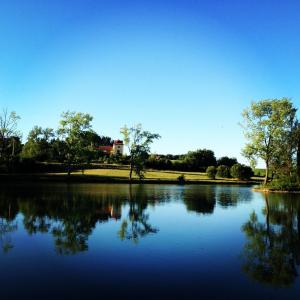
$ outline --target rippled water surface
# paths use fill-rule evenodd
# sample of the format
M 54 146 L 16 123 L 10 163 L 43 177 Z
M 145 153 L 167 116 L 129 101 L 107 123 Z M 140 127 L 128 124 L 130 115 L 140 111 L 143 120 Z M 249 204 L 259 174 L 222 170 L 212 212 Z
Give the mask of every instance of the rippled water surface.
M 133 185 L 99 184 L 67 185 L 54 184 L 50 185 L 0 185 L 0 299 L 146 299 L 297 299 L 300 294 L 299 268 L 300 260 L 300 195 L 274 194 L 268 196 L 250 191 L 252 187 L 242 186 L 202 185 L 181 186 L 171 185 Z

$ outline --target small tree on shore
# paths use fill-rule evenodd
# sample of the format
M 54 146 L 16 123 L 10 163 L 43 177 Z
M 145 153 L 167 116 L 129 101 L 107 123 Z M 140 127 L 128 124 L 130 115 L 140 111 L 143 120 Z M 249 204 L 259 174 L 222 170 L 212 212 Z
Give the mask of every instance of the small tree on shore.
M 128 149 L 130 157 L 130 168 L 129 179 L 132 180 L 132 176 L 133 170 L 137 176 L 141 179 L 144 177 L 145 163 L 149 155 L 150 150 L 150 146 L 154 140 L 160 138 L 159 134 L 148 132 L 150 131 L 143 131 L 141 123 L 136 125 L 129 128 L 125 125 L 125 126 L 121 128 L 120 132 L 123 136 L 124 142 Z
M 217 171 L 216 167 L 214 166 L 209 166 L 206 170 L 207 175 L 209 179 L 215 179 Z
M 228 166 L 224 165 L 220 165 L 217 167 L 217 171 L 216 175 L 217 177 L 226 178 L 230 178 L 230 168 Z
M 84 137 L 84 132 L 91 130 L 91 122 L 93 118 L 91 115 L 87 114 L 67 111 L 67 112 L 62 113 L 62 118 L 60 122 L 60 127 L 58 130 L 58 134 L 65 145 L 65 157 L 67 168 L 68 175 L 70 175 L 73 165 L 80 163 L 85 159 L 86 155 L 86 147 Z
M 242 180 L 249 180 L 254 174 L 252 169 L 251 168 L 251 167 L 240 164 L 236 164 L 232 166 L 230 170 L 230 173 L 233 178 L 236 178 Z

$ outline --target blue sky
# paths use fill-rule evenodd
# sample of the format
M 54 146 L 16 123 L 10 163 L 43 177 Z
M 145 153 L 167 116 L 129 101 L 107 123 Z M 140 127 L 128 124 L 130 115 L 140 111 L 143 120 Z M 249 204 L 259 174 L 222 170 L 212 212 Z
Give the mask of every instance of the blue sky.
M 94 116 L 93 127 L 100 134 L 118 138 L 120 126 L 141 122 L 145 129 L 160 133 L 162 138 L 153 145 L 152 150 L 158 153 L 182 153 L 200 148 L 213 149 L 217 157 L 227 155 L 241 158 L 240 152 L 245 142 L 239 123 L 242 110 L 254 100 L 265 98 L 291 97 L 295 105 L 299 107 L 300 89 L 300 2 L 288 0 L 245 0 L 241 1 L 225 0 L 150 0 L 146 1 L 84 0 L 0 0 L 0 107 L 16 111 L 21 117 L 19 127 L 25 139 L 29 130 L 35 125 L 57 128 L 61 112 L 68 110 L 87 112 Z

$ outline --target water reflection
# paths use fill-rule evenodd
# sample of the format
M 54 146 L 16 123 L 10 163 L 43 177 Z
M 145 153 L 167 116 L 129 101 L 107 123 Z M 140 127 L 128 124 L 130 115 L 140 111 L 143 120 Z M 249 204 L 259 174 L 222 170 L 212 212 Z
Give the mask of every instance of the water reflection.
M 17 223 L 15 220 L 17 213 L 17 209 L 13 202 L 12 202 L 7 199 L 3 199 L 3 201 L 0 201 L 0 243 L 2 250 L 6 253 L 10 251 L 13 247 L 13 243 L 11 235 L 11 233 L 15 232 L 18 228 Z
M 69 255 L 88 250 L 88 240 L 95 228 L 101 224 L 114 220 L 118 222 L 118 228 L 115 233 L 121 241 L 130 241 L 137 244 L 141 238 L 158 233 L 159 229 L 157 225 L 152 223 L 149 208 L 168 202 L 178 203 L 184 203 L 187 211 L 199 214 L 213 214 L 217 203 L 222 207 L 235 206 L 238 202 L 251 200 L 247 189 L 236 187 L 224 187 L 220 188 L 212 185 L 194 186 L 132 185 L 61 185 L 8 186 L 0 189 L 0 241 L 2 249 L 7 252 L 13 249 L 13 232 L 18 231 L 18 225 L 22 225 L 28 234 L 32 235 L 43 234 L 50 234 L 53 239 L 55 251 L 62 255 Z
M 244 261 L 243 267 L 244 271 L 257 281 L 278 286 L 287 286 L 292 284 L 298 274 L 298 267 L 300 263 L 300 201 L 293 195 L 272 194 L 270 195 L 264 195 L 265 205 L 263 210 L 264 220 L 259 220 L 257 213 L 253 212 L 250 216 L 249 220 L 243 225 L 242 229 L 246 236 L 246 242 L 242 256 Z
M 152 226 L 149 222 L 149 214 L 145 213 L 146 207 L 147 209 L 149 199 L 140 196 L 144 193 L 141 193 L 135 194 L 134 195 L 132 185 L 129 185 L 128 190 L 129 188 L 129 200 L 128 198 L 129 205 L 129 209 L 127 217 L 123 220 L 118 234 L 121 240 L 125 240 L 125 239 L 133 241 L 134 243 L 138 243 L 139 239 L 149 234 L 157 233 L 158 229 Z M 159 200 L 155 197 L 158 202 Z M 141 186 L 138 187 L 141 189 Z M 153 204 L 153 201 L 150 202 Z
M 185 204 L 188 211 L 192 211 L 201 214 L 212 214 L 214 211 L 216 203 L 216 196 L 215 189 L 210 186 L 202 186 L 199 190 L 199 188 L 188 189 L 184 189 L 182 194 L 182 198 Z
M 253 195 L 251 191 L 251 189 L 242 189 L 238 187 L 234 186 L 216 186 L 216 200 L 217 202 L 222 208 L 235 207 L 239 204 L 238 203 L 251 201 Z
M 100 189 L 96 186 L 89 185 L 88 187 L 60 186 L 54 193 L 49 186 L 37 186 L 29 188 L 24 186 L 20 189 L 1 189 L 0 200 L 0 242 L 3 250 L 7 252 L 13 248 L 13 242 L 10 235 L 12 232 L 17 230 L 17 215 L 21 212 L 23 226 L 30 235 L 34 235 L 38 233 L 50 233 L 54 240 L 55 249 L 58 254 L 68 255 L 88 250 L 88 238 L 91 235 L 97 224 L 107 222 L 112 219 L 117 220 L 121 220 L 122 216 L 122 211 L 126 207 L 118 234 L 119 238 L 123 240 L 127 239 L 137 243 L 139 239 L 149 234 L 153 234 L 158 232 L 158 228 L 150 224 L 149 217 L 147 210 L 148 206 L 154 206 L 158 203 L 169 201 L 171 195 L 167 190 L 161 189 L 154 189 L 137 185 L 132 187 L 125 185 L 116 187 L 112 185 Z

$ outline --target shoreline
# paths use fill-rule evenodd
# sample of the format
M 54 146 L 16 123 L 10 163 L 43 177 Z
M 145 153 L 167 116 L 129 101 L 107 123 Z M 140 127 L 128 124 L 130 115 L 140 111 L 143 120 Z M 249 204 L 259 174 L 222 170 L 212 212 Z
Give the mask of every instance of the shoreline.
M 283 190 L 275 190 L 264 188 L 254 188 L 251 190 L 255 192 L 270 193 L 282 193 L 284 194 L 291 193 L 295 194 L 300 193 L 300 190 L 291 191 Z
M 130 180 L 126 178 L 116 177 L 108 177 L 93 175 L 81 175 L 77 174 L 68 176 L 69 175 L 53 174 L 0 174 L 0 184 L 5 183 L 33 183 L 48 182 L 71 183 L 96 183 L 129 184 L 170 184 L 181 185 L 210 184 L 237 185 L 246 185 L 250 186 L 260 183 L 254 180 L 246 181 L 238 181 L 219 179 L 212 180 L 208 179 L 192 180 L 187 180 L 183 183 L 181 183 L 176 179 L 145 179 L 141 180 L 137 179 Z

